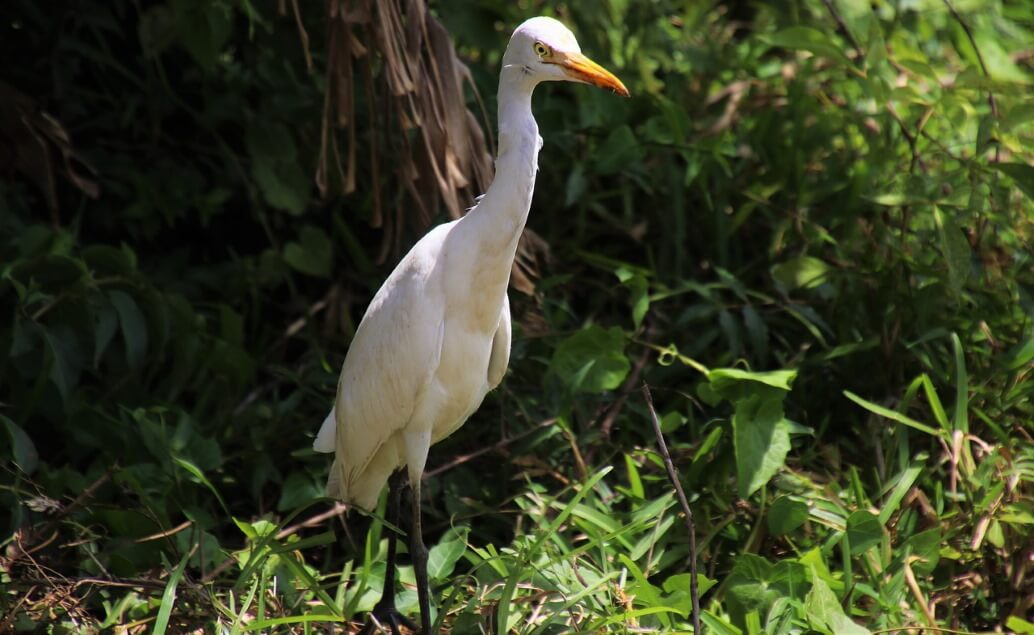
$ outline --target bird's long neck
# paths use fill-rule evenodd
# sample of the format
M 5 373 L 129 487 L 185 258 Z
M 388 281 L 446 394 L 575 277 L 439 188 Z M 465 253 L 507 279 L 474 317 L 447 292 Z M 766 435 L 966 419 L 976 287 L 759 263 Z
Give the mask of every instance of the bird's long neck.
M 463 220 L 471 226 L 473 239 L 478 241 L 487 253 L 495 253 L 512 261 L 518 241 L 528 218 L 537 169 L 537 160 L 540 143 L 537 125 L 531 111 L 531 100 L 534 84 L 521 66 L 504 66 L 500 78 L 498 97 L 499 142 L 493 181 L 476 207 Z

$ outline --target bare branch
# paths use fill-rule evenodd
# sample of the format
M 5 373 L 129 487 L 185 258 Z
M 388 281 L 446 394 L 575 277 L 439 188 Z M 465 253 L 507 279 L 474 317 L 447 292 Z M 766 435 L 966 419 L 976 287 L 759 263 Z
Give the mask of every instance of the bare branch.
M 642 388 L 643 395 L 651 416 L 651 420 L 657 440 L 659 449 L 667 470 L 668 476 L 675 490 L 686 519 L 686 524 L 689 540 L 690 558 L 692 617 L 694 633 L 701 634 L 699 594 L 697 575 L 697 557 L 695 531 L 695 525 L 690 507 L 670 455 L 661 430 L 659 419 L 653 404 L 652 397 L 648 384 L 644 382 Z

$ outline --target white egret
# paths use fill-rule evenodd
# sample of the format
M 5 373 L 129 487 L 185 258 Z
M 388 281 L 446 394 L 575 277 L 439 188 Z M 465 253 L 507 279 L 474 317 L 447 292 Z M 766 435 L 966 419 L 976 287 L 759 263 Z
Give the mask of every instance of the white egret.
M 412 247 L 376 293 L 360 323 L 341 369 L 335 404 L 319 431 L 313 448 L 335 454 L 326 494 L 368 510 L 375 507 L 379 494 L 390 477 L 388 522 L 397 523 L 399 493 L 402 483 L 400 468 L 407 467 L 412 499 L 411 554 L 415 568 L 423 633 L 431 633 L 425 547 L 422 540 L 420 514 L 420 483 L 430 446 L 456 431 L 479 406 L 487 393 L 499 384 L 507 368 L 511 341 L 511 324 L 507 288 L 518 242 L 528 218 L 542 141 L 530 106 L 535 86 L 544 81 L 571 81 L 592 84 L 628 97 L 628 91 L 618 78 L 582 54 L 574 35 L 556 19 L 541 17 L 526 20 L 513 33 L 503 57 L 498 90 L 498 150 L 494 180 L 475 206 L 461 219 L 435 227 Z M 373 614 L 397 631 L 397 622 L 409 623 L 394 610 L 395 534 L 391 531 L 384 593 Z

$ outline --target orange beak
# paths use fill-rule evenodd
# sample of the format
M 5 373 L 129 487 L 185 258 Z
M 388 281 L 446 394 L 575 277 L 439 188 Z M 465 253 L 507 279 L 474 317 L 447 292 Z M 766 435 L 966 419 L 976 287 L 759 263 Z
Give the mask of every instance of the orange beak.
M 601 88 L 608 89 L 624 97 L 629 97 L 629 92 L 622 82 L 613 74 L 581 53 L 566 53 L 554 52 L 555 63 L 561 66 L 565 72 L 572 80 L 594 85 Z

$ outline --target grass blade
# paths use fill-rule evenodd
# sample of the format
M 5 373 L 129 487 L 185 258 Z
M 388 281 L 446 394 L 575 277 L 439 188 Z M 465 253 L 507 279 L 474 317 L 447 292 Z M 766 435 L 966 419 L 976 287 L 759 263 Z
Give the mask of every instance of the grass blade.
M 183 575 L 187 563 L 189 559 L 193 554 L 193 549 L 184 555 L 172 573 L 170 577 L 163 593 L 159 610 L 152 633 L 154 635 L 164 635 L 166 631 L 175 603 L 177 587 Z
M 845 390 L 843 393 L 846 397 L 873 413 L 923 432 L 933 436 L 941 436 L 939 432 L 933 428 L 908 417 L 901 413 L 879 405 L 864 399 L 853 393 Z

